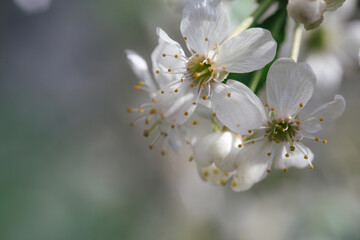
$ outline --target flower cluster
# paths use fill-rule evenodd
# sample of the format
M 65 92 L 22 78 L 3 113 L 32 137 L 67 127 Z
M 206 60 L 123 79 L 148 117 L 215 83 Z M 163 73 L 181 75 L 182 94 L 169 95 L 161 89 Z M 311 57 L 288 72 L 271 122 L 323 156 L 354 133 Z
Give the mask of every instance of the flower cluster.
M 160 142 L 162 155 L 165 155 L 169 144 L 176 153 L 180 151 L 184 141 L 191 145 L 193 153 L 189 160 L 194 159 L 201 177 L 212 184 L 224 185 L 230 180 L 233 191 L 245 191 L 268 175 L 272 166 L 282 169 L 286 172 L 289 167 L 313 168 L 314 153 L 303 144 L 303 139 L 311 139 L 318 142 L 328 142 L 313 135 L 322 129 L 323 125 L 336 119 L 342 114 L 345 108 L 345 99 L 337 94 L 333 101 L 322 106 L 310 114 L 302 114 L 302 110 L 313 95 L 316 84 L 315 74 L 307 63 L 298 63 L 291 58 L 280 58 L 273 62 L 267 73 L 266 80 L 266 91 L 267 101 L 264 105 L 257 95 L 248 87 L 239 81 L 230 79 L 229 74 L 239 74 L 262 70 L 274 60 L 277 52 L 277 44 L 270 31 L 263 28 L 250 28 L 238 34 L 229 35 L 229 23 L 221 0 L 196 0 L 187 2 L 184 8 L 180 28 L 187 49 L 190 54 L 186 55 L 180 44 L 172 39 L 161 28 L 156 29 L 159 41 L 151 56 L 152 70 L 150 71 L 145 60 L 132 50 L 127 50 L 126 54 L 133 71 L 139 80 L 134 89 L 142 89 L 149 93 L 150 101 L 136 108 L 127 108 L 128 112 L 138 112 L 140 116 L 130 125 L 134 126 L 140 122 L 145 124 L 144 136 L 152 138 L 150 149 Z M 193 128 L 199 128 L 196 116 L 200 116 L 211 122 L 212 126 L 205 129 L 206 134 L 197 134 Z M 326 10 L 322 9 L 308 12 L 310 20 L 305 24 L 314 22 Z M 297 15 L 292 9 L 292 4 L 301 4 L 290 0 L 288 7 L 289 15 Z M 319 4 L 313 2 L 314 7 L 319 8 Z

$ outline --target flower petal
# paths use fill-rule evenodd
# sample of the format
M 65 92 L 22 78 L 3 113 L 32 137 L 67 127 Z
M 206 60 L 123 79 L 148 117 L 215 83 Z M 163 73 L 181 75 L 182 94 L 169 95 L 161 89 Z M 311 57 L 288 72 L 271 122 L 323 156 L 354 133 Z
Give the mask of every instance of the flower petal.
M 187 43 L 189 49 L 201 54 L 205 54 L 216 47 L 216 44 L 221 44 L 227 36 L 228 26 L 228 18 L 224 10 L 222 1 L 218 0 L 195 0 L 191 1 L 188 1 L 184 9 L 180 27 L 182 34 Z
M 231 87 L 235 89 L 239 92 L 241 92 L 246 95 L 246 97 L 256 105 L 260 111 L 263 121 L 263 122 L 268 120 L 267 114 L 266 111 L 259 97 L 255 95 L 253 91 L 245 85 L 238 81 L 232 80 L 227 80 L 226 84 Z
M 220 170 L 213 164 L 209 166 L 208 167 L 202 168 L 198 166 L 197 168 L 200 176 L 203 180 L 211 183 L 217 185 L 225 185 L 227 181 L 231 178 L 232 174 L 226 173 L 225 173 Z
M 245 31 L 239 35 L 228 40 L 223 43 L 220 47 L 218 55 L 217 54 L 216 65 L 220 68 L 225 67 L 228 72 L 242 73 L 251 72 L 263 68 L 267 64 L 274 59 L 276 51 L 277 44 L 268 30 L 260 28 L 252 28 Z
M 186 82 L 179 82 L 171 86 L 164 90 L 159 90 L 156 94 L 155 101 L 155 105 L 156 111 L 160 113 L 168 121 L 179 125 L 183 123 L 191 116 L 195 109 L 196 105 L 192 104 L 197 100 L 198 91 L 197 88 L 192 88 L 190 84 Z
M 170 38 L 166 33 L 166 32 L 159 28 L 157 28 L 157 32 L 159 39 L 159 43 L 152 53 L 151 57 L 153 66 L 153 71 L 155 78 L 160 88 L 164 88 L 177 81 L 180 81 L 186 69 L 185 55 L 183 50 L 180 44 Z
M 249 91 L 247 90 L 236 88 L 236 89 L 221 83 L 216 83 L 216 82 L 212 84 L 212 89 L 211 98 L 214 111 L 218 119 L 226 126 L 231 130 L 237 133 L 242 134 L 247 134 L 249 129 L 256 129 L 260 127 L 262 123 L 262 116 L 260 111 L 254 102 L 248 98 Z
M 254 184 L 260 181 L 267 176 L 267 171 L 269 164 L 270 158 L 267 154 L 271 148 L 271 143 L 266 140 L 262 140 L 264 141 L 259 141 L 253 144 L 246 145 L 239 153 L 238 156 L 237 176 L 233 179 L 232 188 L 235 191 L 243 191 L 247 190 Z
M 321 106 L 311 114 L 307 117 L 305 119 L 302 123 L 301 126 L 301 130 L 303 130 L 310 133 L 314 133 L 322 129 L 323 124 L 326 124 L 330 122 L 335 120 L 341 116 L 345 109 L 346 103 L 344 98 L 340 95 L 335 95 L 334 100 L 334 101 L 325 104 Z
M 125 50 L 126 55 L 128 59 L 128 61 L 132 69 L 139 81 L 143 81 L 149 88 L 151 92 L 155 92 L 157 91 L 157 87 L 148 69 L 148 66 L 146 62 L 139 54 L 132 50 Z
M 312 151 L 300 142 L 294 142 L 295 151 L 291 151 L 285 144 L 281 149 L 281 155 L 276 159 L 275 164 L 274 163 L 276 169 L 277 168 L 281 169 L 293 167 L 302 168 L 309 166 L 309 162 L 312 162 L 314 158 L 314 155 Z M 288 157 L 286 157 L 286 154 L 289 154 Z M 305 154 L 306 156 L 308 159 L 305 158 Z
M 267 76 L 266 89 L 267 97 L 269 106 L 274 108 L 279 117 L 284 118 L 288 118 L 299 112 L 299 109 L 307 103 L 311 97 L 315 88 L 316 82 L 315 74 L 309 65 L 305 63 L 295 63 L 291 58 L 281 58 L 275 62 L 270 68 Z
M 175 152 L 179 152 L 182 146 L 182 141 L 178 133 L 175 129 L 171 129 L 169 133 L 169 138 L 168 140 L 170 145 Z

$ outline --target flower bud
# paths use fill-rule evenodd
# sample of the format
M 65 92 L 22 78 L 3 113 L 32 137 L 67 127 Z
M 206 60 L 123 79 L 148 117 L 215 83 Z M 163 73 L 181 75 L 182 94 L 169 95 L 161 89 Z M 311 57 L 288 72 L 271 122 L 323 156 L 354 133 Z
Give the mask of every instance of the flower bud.
M 287 9 L 288 15 L 298 22 L 304 24 L 312 24 L 318 21 L 323 17 L 323 13 L 325 12 L 326 8 L 326 4 L 324 0 L 289 0 L 289 2 L 287 6 Z

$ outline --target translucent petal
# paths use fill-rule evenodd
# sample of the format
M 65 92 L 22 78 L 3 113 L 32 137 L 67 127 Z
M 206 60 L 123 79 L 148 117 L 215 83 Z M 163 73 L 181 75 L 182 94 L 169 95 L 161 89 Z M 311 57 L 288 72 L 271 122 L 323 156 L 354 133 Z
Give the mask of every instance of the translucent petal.
M 334 100 L 334 101 L 325 104 L 320 107 L 311 114 L 305 118 L 301 125 L 301 130 L 303 130 L 310 133 L 314 133 L 319 131 L 320 130 L 321 130 L 323 125 L 333 121 L 340 117 L 344 111 L 345 109 L 346 103 L 344 98 L 340 95 L 335 95 Z
M 184 82 L 182 83 L 178 83 L 171 86 L 164 90 L 159 90 L 156 94 L 155 101 L 156 99 L 155 105 L 156 111 L 161 114 L 167 119 L 167 121 L 175 123 L 179 125 L 183 123 L 191 116 L 194 111 L 196 106 L 192 103 L 197 99 L 198 92 L 197 88 L 192 88 L 188 82 Z
M 301 107 L 300 106 L 305 106 L 311 97 L 315 88 L 316 78 L 310 66 L 305 63 L 295 63 L 291 58 L 282 58 L 274 62 L 274 63 L 270 68 L 267 76 L 266 89 L 267 97 L 269 106 L 275 108 L 275 112 L 282 118 L 287 118 L 297 113 Z
M 221 44 L 228 34 L 228 18 L 224 10 L 222 1 L 218 0 L 194 0 L 188 2 L 184 8 L 180 28 L 183 36 L 189 48 L 194 51 L 201 54 L 205 54 L 216 47 L 216 44 Z
M 176 81 L 180 81 L 186 69 L 185 55 L 182 48 L 180 44 L 170 38 L 166 33 L 166 32 L 159 28 L 157 28 L 157 33 L 159 38 L 159 42 L 157 46 L 152 53 L 151 57 L 153 66 L 153 73 L 158 84 L 160 88 L 164 88 L 170 85 Z
M 132 69 L 139 81 L 143 81 L 149 88 L 151 92 L 155 93 L 157 90 L 157 86 L 156 86 L 152 77 L 148 69 L 148 66 L 145 60 L 138 54 L 135 51 L 131 50 L 125 50 L 126 55 L 128 59 L 128 61 Z
M 175 152 L 179 152 L 182 146 L 182 141 L 178 133 L 175 129 L 171 129 L 169 133 L 169 138 L 168 140 L 170 145 Z
M 262 68 L 271 61 L 272 61 L 275 56 L 276 50 L 277 45 L 271 34 L 268 30 L 260 28 L 252 28 L 245 31 L 239 35 L 228 40 L 223 43 L 220 47 L 219 52 L 216 59 L 216 65 L 220 68 L 225 67 L 228 72 L 242 73 L 251 72 Z
M 247 134 L 249 129 L 256 129 L 260 127 L 262 123 L 262 116 L 260 111 L 256 105 L 248 96 L 249 93 L 248 90 L 240 89 L 236 89 L 221 83 L 213 83 L 212 87 L 212 91 L 211 98 L 214 111 L 218 119 L 226 126 L 231 130 L 237 133 L 242 134 Z
M 295 151 L 291 151 L 287 145 L 287 144 L 282 146 L 280 151 L 281 155 L 276 159 L 275 164 L 275 168 L 283 169 L 286 168 L 295 167 L 300 168 L 304 168 L 309 166 L 309 161 L 312 162 L 314 158 L 314 155 L 312 151 L 300 142 L 294 142 Z M 304 159 L 305 155 L 306 155 L 308 159 Z M 286 157 L 286 154 L 289 154 L 289 157 Z
M 202 168 L 198 166 L 197 168 L 200 176 L 203 180 L 211 183 L 217 185 L 225 185 L 227 181 L 231 178 L 232 174 L 226 173 L 225 173 L 220 170 L 213 164 L 209 166 L 208 167 Z

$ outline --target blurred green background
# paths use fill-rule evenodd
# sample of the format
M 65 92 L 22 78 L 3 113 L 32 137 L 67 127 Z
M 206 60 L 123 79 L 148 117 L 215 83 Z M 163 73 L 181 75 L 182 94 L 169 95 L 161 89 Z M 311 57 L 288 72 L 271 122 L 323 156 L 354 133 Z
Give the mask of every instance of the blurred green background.
M 180 32 L 181 7 L 158 0 L 53 0 L 46 11 L 30 14 L 21 10 L 12 0 L 1 0 L 0 8 L 0 240 L 95 239 L 192 240 L 274 239 L 278 240 L 333 239 L 360 239 L 360 126 L 360 84 L 358 71 L 353 78 L 345 78 L 339 91 L 347 100 L 347 108 L 343 116 L 320 134 L 328 139 L 328 145 L 308 143 L 316 155 L 314 170 L 290 169 L 288 173 L 274 171 L 264 180 L 246 192 L 236 193 L 225 187 L 212 186 L 199 179 L 193 162 L 188 162 L 189 148 L 184 154 L 162 157 L 157 150 L 150 152 L 147 147 L 149 143 L 142 136 L 142 129 L 128 127 L 134 116 L 125 113 L 128 106 L 136 106 L 146 101 L 146 94 L 133 91 L 132 87 L 137 80 L 128 65 L 124 53 L 124 49 L 135 49 L 149 61 L 151 53 L 157 42 L 155 30 L 158 25 L 182 44 Z M 252 10 L 252 4 L 238 0 L 232 10 L 236 20 Z

